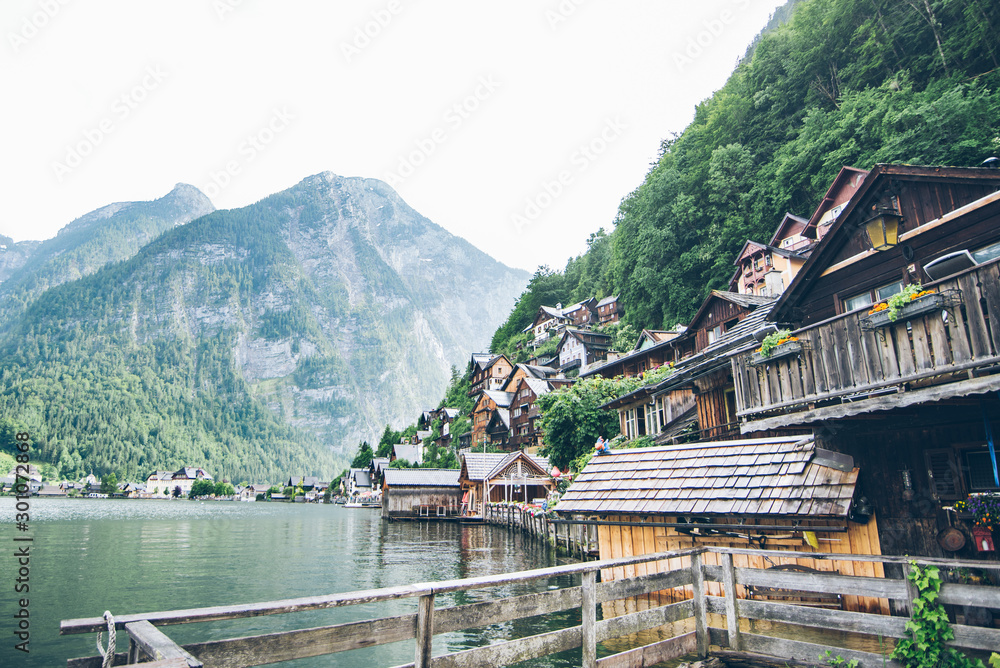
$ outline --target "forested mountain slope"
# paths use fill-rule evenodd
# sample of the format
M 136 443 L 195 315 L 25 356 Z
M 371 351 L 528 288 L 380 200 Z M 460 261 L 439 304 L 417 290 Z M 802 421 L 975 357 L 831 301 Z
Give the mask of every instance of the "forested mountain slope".
M 694 120 L 685 130 L 662 141 L 659 158 L 638 188 L 624 198 L 610 236 L 593 238 L 589 253 L 571 260 L 562 274 L 542 270 L 534 282 L 549 292 L 558 282 L 559 301 L 570 303 L 595 294 L 619 294 L 626 309 L 626 320 L 636 328 L 668 328 L 688 320 L 711 289 L 725 288 L 734 270 L 734 255 L 748 238 L 767 242 L 785 211 L 808 217 L 843 164 L 868 169 L 878 162 L 970 166 L 1000 152 L 1000 4 L 984 0 L 801 0 L 778 12 L 788 21 L 775 21 L 760 35 L 722 89 L 697 107 Z M 526 308 L 514 313 L 493 348 L 503 350 L 507 333 L 519 331 Z M 526 299 L 539 301 L 529 290 Z
M 154 201 L 113 203 L 85 215 L 64 226 L 55 237 L 41 242 L 34 241 L 6 244 L 8 248 L 0 250 L 0 330 L 4 330 L 27 305 L 47 289 L 92 273 L 106 265 L 131 258 L 140 248 L 168 230 L 211 212 L 215 209 L 207 197 L 196 188 L 186 184 L 178 184 L 170 193 Z
M 270 482 L 291 474 L 315 474 L 330 478 L 343 463 L 347 447 L 381 432 L 386 422 L 401 423 L 436 402 L 445 389 L 451 365 L 464 365 L 473 346 L 483 346 L 528 278 L 526 273 L 505 267 L 416 213 L 383 182 L 323 173 L 244 209 L 217 211 L 162 235 L 129 260 L 42 293 L 0 344 L 0 414 L 31 431 L 39 440 L 40 455 L 70 477 L 86 471 L 134 476 L 187 464 L 207 467 L 218 477 Z

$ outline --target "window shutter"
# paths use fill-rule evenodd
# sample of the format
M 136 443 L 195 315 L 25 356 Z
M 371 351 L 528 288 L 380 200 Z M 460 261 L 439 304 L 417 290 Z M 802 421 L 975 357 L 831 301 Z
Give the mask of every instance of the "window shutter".
M 947 500 L 960 498 L 959 472 L 958 463 L 954 451 L 950 449 L 925 450 L 925 458 L 932 496 L 938 499 Z

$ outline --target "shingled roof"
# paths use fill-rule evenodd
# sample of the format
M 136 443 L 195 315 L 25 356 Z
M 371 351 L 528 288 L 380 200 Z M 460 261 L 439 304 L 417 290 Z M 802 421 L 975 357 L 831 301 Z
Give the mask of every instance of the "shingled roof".
M 385 484 L 390 487 L 407 486 L 432 487 L 459 487 L 459 469 L 390 469 L 385 470 Z
M 520 451 L 510 453 L 487 453 L 467 452 L 462 455 L 463 468 L 469 481 L 481 481 L 486 479 L 499 467 L 500 469 L 509 464 Z M 548 470 L 548 458 L 534 455 L 527 455 L 544 470 Z
M 832 463 L 826 451 L 817 451 L 811 437 L 791 437 L 696 443 L 664 447 L 621 450 L 593 457 L 562 497 L 556 509 L 560 513 L 622 514 L 633 515 L 722 515 L 779 518 L 846 518 L 858 478 L 858 468 L 845 471 L 826 465 Z

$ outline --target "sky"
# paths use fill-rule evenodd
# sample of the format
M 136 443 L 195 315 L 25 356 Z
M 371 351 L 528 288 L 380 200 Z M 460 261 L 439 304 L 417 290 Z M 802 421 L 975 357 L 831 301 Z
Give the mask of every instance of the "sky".
M 48 239 L 76 217 L 113 202 L 157 199 L 181 182 L 199 187 L 219 209 L 245 206 L 322 171 L 386 180 L 418 212 L 508 265 L 532 271 L 541 264 L 557 269 L 586 250 L 586 238 L 603 227 L 610 232 L 620 201 L 642 183 L 664 139 L 682 131 L 692 120 L 696 105 L 720 88 L 781 0 L 504 0 L 170 0 L 5 0 L 0 6 L 0 90 L 5 91 L 0 232 L 19 241 Z

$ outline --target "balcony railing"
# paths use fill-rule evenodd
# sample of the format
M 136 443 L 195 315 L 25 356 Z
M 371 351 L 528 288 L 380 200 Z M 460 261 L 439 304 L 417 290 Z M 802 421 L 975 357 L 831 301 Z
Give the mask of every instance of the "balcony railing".
M 1000 382 L 998 378 L 976 378 L 976 373 L 1000 364 L 1000 264 L 995 260 L 925 286 L 940 293 L 938 309 L 885 324 L 870 316 L 867 307 L 794 331 L 802 350 L 756 364 L 751 351 L 732 357 L 738 415 L 743 433 L 808 422 L 812 419 L 835 418 L 873 410 L 872 404 L 857 404 L 891 392 L 916 391 L 907 402 L 930 401 L 951 395 L 937 386 L 962 382 L 970 393 L 985 391 L 979 385 L 991 389 Z M 894 403 L 882 397 L 879 408 L 892 408 Z M 815 411 L 834 404 L 841 407 L 824 413 Z M 815 412 L 812 417 L 802 415 L 807 411 Z

